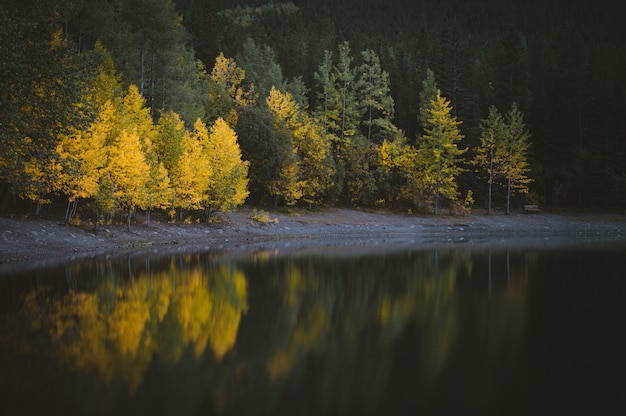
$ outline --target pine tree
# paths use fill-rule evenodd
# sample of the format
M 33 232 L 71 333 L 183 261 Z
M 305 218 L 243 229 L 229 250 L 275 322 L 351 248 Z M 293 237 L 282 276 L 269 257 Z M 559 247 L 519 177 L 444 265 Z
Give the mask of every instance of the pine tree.
M 362 123 L 366 130 L 366 136 L 368 140 L 380 143 L 385 139 L 389 138 L 390 130 L 393 130 L 392 122 L 394 115 L 394 101 L 390 93 L 390 87 L 389 74 L 382 70 L 379 58 L 374 51 L 368 49 L 361 53 L 363 62 L 358 68 L 358 73 L 357 84 Z
M 456 178 L 462 170 L 460 166 L 460 157 L 465 151 L 458 148 L 457 143 L 463 139 L 458 126 L 462 123 L 451 115 L 451 104 L 437 91 L 436 99 L 432 100 L 428 112 L 430 116 L 427 121 L 425 133 L 420 139 L 420 145 L 419 150 L 425 163 L 426 177 L 430 183 L 434 205 L 434 214 L 438 216 L 441 195 L 451 201 L 457 200 L 458 196 Z
M 315 75 L 315 79 L 317 83 L 318 91 L 317 97 L 318 101 L 316 114 L 318 119 L 320 119 L 324 127 L 325 133 L 329 133 L 336 134 L 339 130 L 339 123 L 340 115 L 339 110 L 340 96 L 335 86 L 335 75 L 333 71 L 333 63 L 332 52 L 325 51 L 323 59 Z
M 422 83 L 422 88 L 419 94 L 419 108 L 418 121 L 423 130 L 428 126 L 428 120 L 430 117 L 429 109 L 431 108 L 431 101 L 436 99 L 438 90 L 433 71 L 427 68 L 426 72 L 426 76 Z
M 237 61 L 245 71 L 245 81 L 248 86 L 254 86 L 254 89 L 262 99 L 268 96 L 272 87 L 274 87 L 282 91 L 286 90 L 286 83 L 280 66 L 276 61 L 276 55 L 273 49 L 268 46 L 257 46 L 252 38 L 248 38 L 244 44 L 241 52 L 237 57 Z
M 338 135 L 342 140 L 353 136 L 356 134 L 359 122 L 359 114 L 356 90 L 356 71 L 352 64 L 353 59 L 351 55 L 350 47 L 348 42 L 342 42 L 338 48 L 338 61 L 334 70 L 336 86 L 341 100 L 339 104 L 340 112 L 340 131 Z

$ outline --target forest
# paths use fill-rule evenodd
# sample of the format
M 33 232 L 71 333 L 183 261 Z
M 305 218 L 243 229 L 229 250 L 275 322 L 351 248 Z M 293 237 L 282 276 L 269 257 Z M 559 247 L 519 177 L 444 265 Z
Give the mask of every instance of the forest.
M 218 211 L 227 211 L 241 205 L 318 207 L 341 206 L 435 213 L 464 213 L 476 207 L 509 211 L 527 202 L 559 209 L 618 210 L 626 209 L 626 135 L 622 123 L 626 116 L 626 62 L 624 13 L 618 2 L 595 2 L 584 0 L 524 1 L 294 0 L 290 2 L 213 0 L 6 0 L 0 6 L 0 212 L 21 211 L 38 214 L 50 204 L 65 207 L 67 222 L 82 215 L 104 221 L 124 217 L 128 225 L 139 209 L 149 222 L 151 211 L 166 212 L 172 220 L 186 220 L 191 214 L 205 220 Z

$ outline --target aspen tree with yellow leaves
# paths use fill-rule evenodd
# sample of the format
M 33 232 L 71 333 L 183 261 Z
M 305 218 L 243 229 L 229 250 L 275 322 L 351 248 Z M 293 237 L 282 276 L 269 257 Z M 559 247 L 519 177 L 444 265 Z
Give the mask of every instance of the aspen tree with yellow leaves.
M 318 123 L 305 112 L 301 108 L 289 92 L 284 93 L 272 87 L 266 102 L 273 115 L 276 128 L 288 130 L 291 140 L 292 151 L 297 155 L 296 164 L 296 187 L 302 200 L 309 204 L 315 204 L 324 201 L 326 192 L 334 186 L 333 177 L 336 171 L 334 161 L 332 157 L 332 151 L 330 135 L 324 133 L 322 125 Z
M 212 119 L 223 118 L 232 127 L 236 126 L 238 117 L 237 107 L 245 107 L 255 102 L 257 95 L 254 90 L 254 85 L 248 89 L 244 88 L 243 83 L 245 76 L 245 70 L 239 67 L 234 59 L 225 57 L 222 52 L 216 59 L 216 61 L 210 75 L 208 100 L 208 104 L 206 112 L 208 119 Z
M 244 203 L 248 195 L 248 162 L 242 160 L 241 152 L 237 140 L 237 136 L 234 130 L 222 118 L 218 118 L 211 128 L 208 140 L 200 142 L 203 157 L 210 165 L 208 181 L 208 187 L 203 197 L 204 218 L 206 219 L 217 210 L 228 211 Z
M 430 190 L 428 194 L 434 205 L 434 214 L 438 215 L 441 196 L 453 202 L 458 198 L 456 178 L 462 170 L 460 166 L 460 157 L 465 151 L 457 147 L 457 143 L 463 138 L 458 127 L 461 123 L 451 113 L 452 108 L 450 103 L 438 90 L 436 98 L 430 102 L 430 106 L 427 110 L 429 116 L 426 121 L 425 133 L 420 139 L 419 152 L 424 163 L 425 175 Z
M 58 175 L 57 189 L 68 196 L 68 206 L 66 212 L 66 221 L 71 221 L 76 212 L 78 202 L 80 198 L 86 199 L 97 195 L 100 189 L 101 172 L 105 165 L 105 145 L 113 127 L 115 107 L 111 101 L 107 101 L 102 107 L 100 114 L 96 120 L 84 131 L 77 130 L 71 134 L 61 136 L 56 151 L 59 156 L 62 168 Z
M 119 207 L 127 212 L 127 217 L 126 221 L 128 230 L 130 230 L 131 218 L 137 208 L 146 209 L 148 202 L 148 184 L 150 176 L 150 167 L 142 150 L 140 138 L 136 131 L 123 130 L 111 145 L 107 149 L 107 170 L 114 188 L 114 193 Z

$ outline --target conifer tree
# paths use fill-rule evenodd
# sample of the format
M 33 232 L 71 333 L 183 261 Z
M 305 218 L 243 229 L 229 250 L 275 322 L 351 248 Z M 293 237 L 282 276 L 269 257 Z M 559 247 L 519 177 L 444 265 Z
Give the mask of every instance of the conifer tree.
M 422 88 L 419 94 L 419 108 L 418 121 L 423 130 L 428 126 L 428 120 L 431 116 L 429 110 L 431 107 L 431 101 L 436 99 L 438 89 L 435 80 L 434 73 L 431 69 L 427 69 L 425 78 L 422 82 Z
M 237 61 L 245 71 L 245 81 L 248 86 L 254 86 L 254 89 L 262 99 L 268 96 L 272 87 L 274 87 L 282 91 L 286 90 L 286 83 L 280 66 L 276 61 L 276 56 L 274 50 L 268 46 L 257 46 L 252 38 L 248 38 L 244 44 L 241 52 L 237 57 Z
M 358 89 L 362 123 L 366 130 L 366 136 L 368 140 L 380 143 L 389 136 L 391 130 L 393 130 L 392 122 L 394 115 L 394 101 L 390 93 L 390 87 L 389 74 L 381 68 L 380 60 L 374 51 L 368 49 L 361 53 L 363 63 L 358 68 L 358 74 L 357 85 Z
M 338 120 L 340 119 L 339 107 L 340 97 L 335 86 L 335 75 L 333 71 L 333 63 L 332 52 L 325 51 L 322 62 L 319 66 L 317 71 L 314 76 L 318 87 L 318 92 L 317 96 L 318 100 L 317 113 L 317 117 L 323 124 L 325 133 L 331 133 L 336 134 L 339 130 Z
M 425 133 L 420 139 L 419 151 L 425 164 L 424 168 L 429 182 L 430 193 L 434 204 L 434 214 L 438 216 L 441 195 L 454 202 L 458 197 L 456 178 L 462 170 L 460 166 L 460 157 L 465 151 L 457 147 L 458 142 L 463 139 L 458 126 L 462 123 L 451 115 L 451 104 L 437 91 L 436 99 L 432 100 L 428 112 L 430 116 L 427 121 Z
M 342 140 L 355 135 L 357 131 L 359 120 L 359 114 L 356 90 L 356 71 L 352 64 L 353 59 L 351 55 L 351 50 L 348 42 L 342 42 L 338 48 L 338 61 L 334 70 L 335 72 L 336 87 L 339 92 L 339 96 L 341 100 L 339 104 L 340 112 L 340 134 L 338 135 Z

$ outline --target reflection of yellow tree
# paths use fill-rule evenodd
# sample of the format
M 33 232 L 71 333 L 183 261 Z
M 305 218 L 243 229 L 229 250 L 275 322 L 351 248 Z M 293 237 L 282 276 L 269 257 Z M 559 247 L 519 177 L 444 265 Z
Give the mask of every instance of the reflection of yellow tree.
M 269 360 L 268 367 L 268 371 L 271 379 L 273 380 L 289 372 L 293 366 L 294 362 L 298 357 L 298 355 L 315 343 L 328 326 L 326 319 L 326 315 L 323 309 L 320 305 L 316 305 L 299 324 L 293 328 L 292 338 L 286 348 L 278 349 Z
M 215 273 L 216 279 L 212 279 L 211 286 L 200 269 L 196 269 L 191 272 L 183 285 L 178 286 L 176 293 L 174 305 L 174 313 L 177 317 L 181 330 L 181 340 L 184 345 L 193 345 L 195 354 L 198 358 L 204 351 L 209 342 L 217 359 L 221 359 L 234 345 L 242 313 L 247 309 L 246 297 L 247 287 L 245 276 L 241 271 L 231 270 L 222 265 Z
M 247 310 L 247 281 L 242 271 L 223 266 L 210 272 L 197 268 L 182 271 L 173 269 L 158 275 L 140 276 L 128 282 L 115 284 L 112 279 L 105 279 L 94 293 L 71 292 L 59 299 L 42 298 L 40 293 L 32 293 L 26 297 L 24 313 L 31 318 L 30 328 L 37 331 L 45 331 L 63 361 L 80 371 L 95 371 L 107 385 L 116 380 L 126 385 L 131 392 L 135 391 L 155 354 L 175 365 L 187 347 L 192 347 L 196 357 L 200 357 L 210 345 L 217 359 L 221 359 L 234 346 L 242 314 Z

